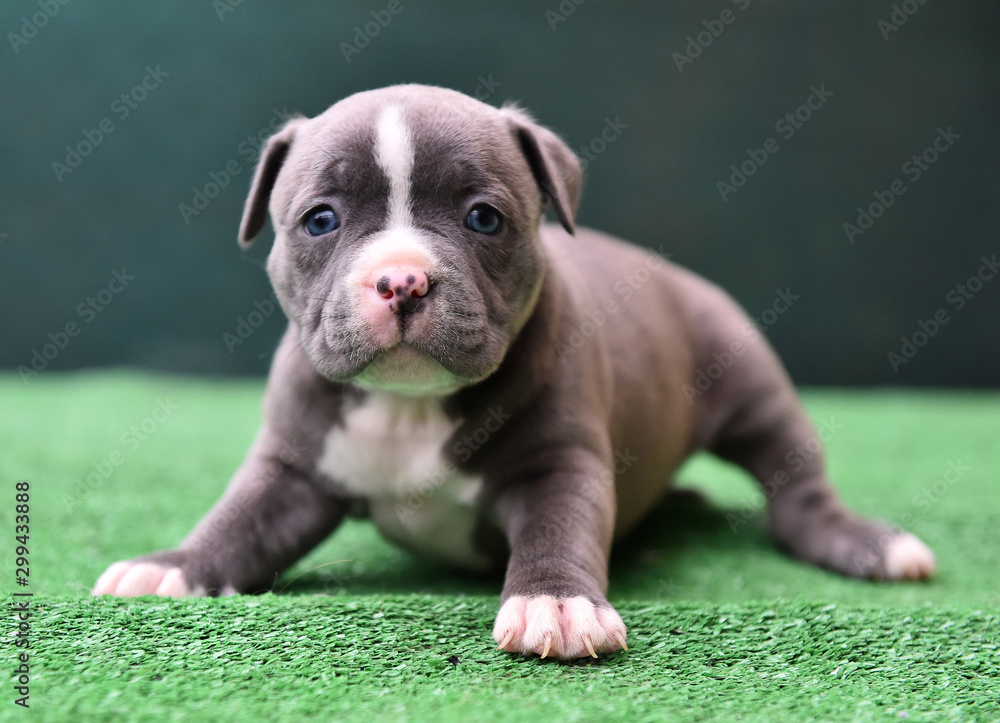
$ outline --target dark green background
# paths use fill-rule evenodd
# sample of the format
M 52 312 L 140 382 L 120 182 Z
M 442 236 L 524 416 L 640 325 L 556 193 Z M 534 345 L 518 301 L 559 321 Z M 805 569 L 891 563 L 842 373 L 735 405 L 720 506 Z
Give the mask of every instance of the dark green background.
M 270 238 L 242 256 L 234 239 L 252 166 L 245 140 L 268 126 L 275 108 L 313 115 L 351 92 L 399 82 L 429 82 L 475 94 L 484 77 L 499 85 L 487 102 L 516 99 L 578 149 L 600 135 L 609 117 L 628 126 L 589 166 L 580 221 L 663 251 L 726 287 L 756 316 L 773 303 L 778 287 L 801 296 L 767 332 L 799 383 L 995 385 L 1000 381 L 999 278 L 985 284 L 960 312 L 947 302 L 948 292 L 978 270 L 980 256 L 998 253 L 1000 117 L 1000 13 L 992 2 L 928 0 L 887 40 L 876 25 L 894 12 L 890 2 L 770 3 L 752 0 L 745 11 L 728 0 L 694 3 L 585 1 L 553 28 L 559 1 L 483 3 L 402 0 L 401 12 L 347 63 L 342 48 L 389 0 L 357 3 L 243 2 L 221 17 L 211 0 L 179 4 L 70 1 L 40 27 L 31 18 L 54 0 L 3 3 L 0 28 L 0 367 L 23 365 L 70 321 L 82 327 L 45 370 L 122 364 L 203 373 L 263 373 L 283 324 L 278 312 L 231 353 L 222 339 L 270 293 L 261 265 Z M 842 226 L 901 174 L 901 165 L 932 142 L 939 127 L 951 127 L 961 138 L 852 246 Z M 739 191 L 723 203 L 715 184 L 772 136 L 780 148 Z M 941 307 L 951 320 L 896 374 L 886 357 Z M 815 84 L 834 94 L 789 141 L 776 134 L 775 123 L 804 102 Z M 73 172 L 58 180 L 52 166 L 107 117 L 115 128 Z M 673 57 L 727 7 L 736 19 L 681 73 Z M 205 210 L 185 223 L 178 208 L 229 164 L 240 171 Z M 77 310 L 122 268 L 136 279 L 90 322 Z M 122 120 L 111 105 L 145 77 L 147 65 L 169 74 Z M 27 36 L 25 16 L 37 32 L 14 50 L 10 33 Z

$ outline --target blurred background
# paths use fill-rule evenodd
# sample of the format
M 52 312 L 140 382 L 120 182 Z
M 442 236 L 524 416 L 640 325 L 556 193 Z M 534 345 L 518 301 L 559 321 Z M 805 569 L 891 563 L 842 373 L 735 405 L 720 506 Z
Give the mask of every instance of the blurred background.
M 272 236 L 269 228 L 248 253 L 235 243 L 242 206 L 261 142 L 290 114 L 314 115 L 349 93 L 395 83 L 418 82 L 451 87 L 496 104 L 515 99 L 560 134 L 588 165 L 579 221 L 653 248 L 724 286 L 761 322 L 798 384 L 992 386 L 1000 384 L 1000 267 L 1000 179 L 1000 8 L 974 0 L 884 2 L 792 3 L 727 0 L 708 2 L 511 1 L 500 3 L 412 0 L 321 3 L 220 0 L 181 4 L 11 0 L 0 15 L 0 368 L 20 369 L 26 382 L 55 370 L 123 366 L 213 375 L 263 374 L 285 321 L 273 305 L 262 265 Z

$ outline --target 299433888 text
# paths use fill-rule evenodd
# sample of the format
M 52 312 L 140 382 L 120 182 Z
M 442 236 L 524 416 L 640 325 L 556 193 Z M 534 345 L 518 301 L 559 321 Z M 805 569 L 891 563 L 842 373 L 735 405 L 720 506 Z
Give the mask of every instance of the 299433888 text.
M 13 673 L 14 704 L 29 708 L 30 682 L 31 615 L 31 592 L 25 591 L 13 593 L 11 619 L 14 627 L 13 636 L 17 655 L 14 661 L 17 665 Z M 30 569 L 29 550 L 30 520 L 30 481 L 20 480 L 15 483 L 14 503 L 15 519 L 15 583 L 21 587 L 27 587 L 29 583 Z

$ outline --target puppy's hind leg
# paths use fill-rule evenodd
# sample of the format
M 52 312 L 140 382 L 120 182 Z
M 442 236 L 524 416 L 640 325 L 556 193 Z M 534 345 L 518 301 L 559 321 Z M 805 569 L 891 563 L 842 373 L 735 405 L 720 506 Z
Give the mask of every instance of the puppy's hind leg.
M 935 560 L 931 551 L 916 537 L 886 523 L 856 516 L 842 504 L 826 475 L 822 445 L 776 355 L 762 337 L 751 345 L 739 368 L 726 381 L 731 388 L 715 400 L 725 411 L 716 415 L 717 427 L 707 446 L 710 451 L 747 469 L 759 481 L 767 498 L 769 531 L 777 543 L 797 558 L 852 577 L 891 580 L 928 578 L 934 571 Z

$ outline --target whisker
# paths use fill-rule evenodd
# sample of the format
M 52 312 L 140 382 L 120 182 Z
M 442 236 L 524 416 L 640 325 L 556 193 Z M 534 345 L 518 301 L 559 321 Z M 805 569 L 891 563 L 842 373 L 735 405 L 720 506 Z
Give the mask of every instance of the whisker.
M 321 564 L 303 571 L 298 575 L 286 583 L 280 590 L 274 591 L 272 585 L 272 592 L 275 594 L 280 594 L 296 581 L 309 572 L 331 565 L 354 561 L 350 559 L 344 559 Z

